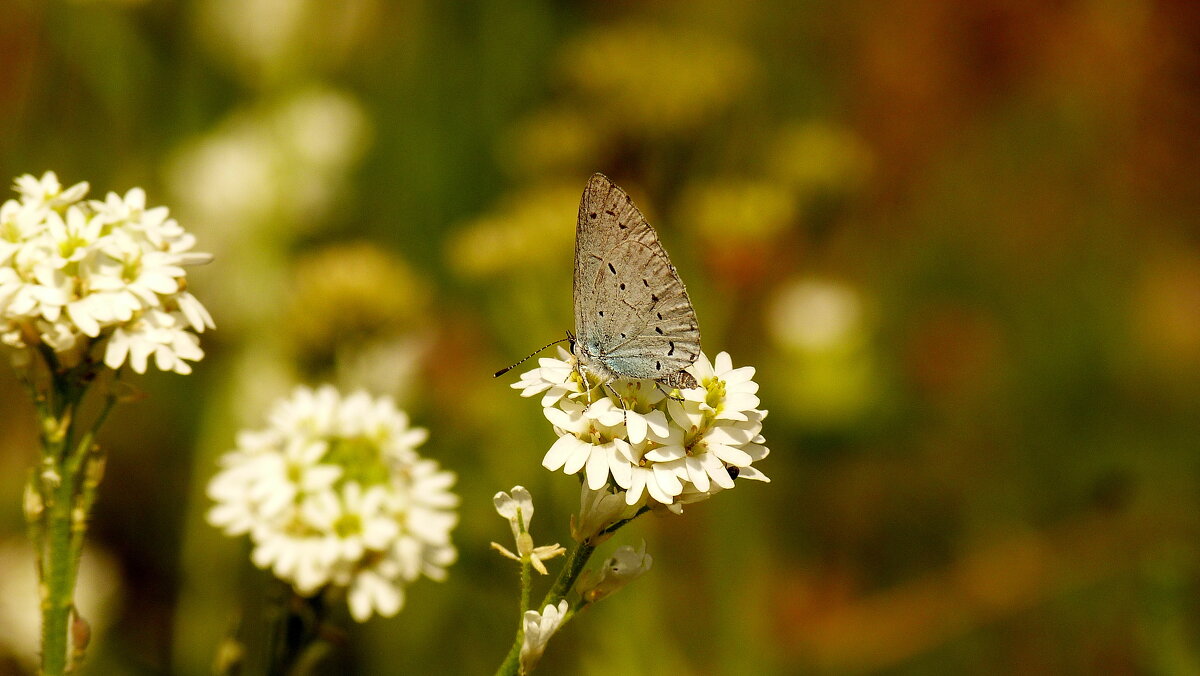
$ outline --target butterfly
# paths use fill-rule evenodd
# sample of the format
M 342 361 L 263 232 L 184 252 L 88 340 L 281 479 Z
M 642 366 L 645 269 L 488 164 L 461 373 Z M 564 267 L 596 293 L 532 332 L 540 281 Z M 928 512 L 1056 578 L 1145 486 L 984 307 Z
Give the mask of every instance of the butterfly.
M 700 334 L 695 312 L 683 283 L 654 231 L 627 194 L 601 173 L 590 177 L 581 199 L 577 220 L 573 286 L 575 329 L 570 345 L 586 383 L 590 373 L 605 381 L 618 377 L 652 379 L 670 388 L 697 387 L 696 379 L 685 370 L 700 354 Z

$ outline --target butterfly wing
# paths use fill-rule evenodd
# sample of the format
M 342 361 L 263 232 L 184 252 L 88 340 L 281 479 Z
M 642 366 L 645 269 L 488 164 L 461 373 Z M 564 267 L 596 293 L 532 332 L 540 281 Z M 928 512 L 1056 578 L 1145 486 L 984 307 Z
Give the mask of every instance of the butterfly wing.
M 655 233 L 625 192 L 601 174 L 592 175 L 582 197 L 577 223 L 574 288 L 576 332 L 586 351 L 611 371 L 626 377 L 659 379 L 675 373 L 693 363 L 700 351 L 700 337 L 695 313 L 684 286 Z

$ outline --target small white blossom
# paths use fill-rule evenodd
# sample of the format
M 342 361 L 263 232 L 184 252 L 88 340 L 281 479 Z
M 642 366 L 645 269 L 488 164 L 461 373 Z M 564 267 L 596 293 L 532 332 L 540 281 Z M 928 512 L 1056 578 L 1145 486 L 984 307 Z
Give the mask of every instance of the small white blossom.
M 0 336 L 5 344 L 21 350 L 43 344 L 55 351 L 64 364 L 71 364 L 94 346 L 103 352 L 103 362 L 113 370 L 129 362 L 136 372 L 144 372 L 152 355 L 159 370 L 190 373 L 192 363 L 204 357 L 196 334 L 214 326 L 211 316 L 199 301 L 185 290 L 186 267 L 209 261 L 210 255 L 192 251 L 196 239 L 169 217 L 166 207 L 146 208 L 144 191 L 135 187 L 123 197 L 110 193 L 105 201 L 83 201 L 89 185 L 82 182 L 64 190 L 52 171 L 39 178 L 27 175 L 14 181 L 21 200 L 9 200 L 0 205 Z
M 642 575 L 650 569 L 654 559 L 646 552 L 646 544 L 644 540 L 637 549 L 627 545 L 618 548 L 596 572 L 581 577 L 577 587 L 582 598 L 589 603 L 595 602 L 617 591 Z
M 528 673 L 532 671 L 540 660 L 550 639 L 562 624 L 566 617 L 569 606 L 567 600 L 562 600 L 557 606 L 547 605 L 541 613 L 534 611 L 526 611 L 523 618 L 524 635 L 520 654 L 521 672 Z
M 532 536 L 528 530 L 534 512 L 531 494 L 523 486 L 515 486 L 510 493 L 500 492 L 494 496 L 494 505 L 498 513 L 509 521 L 516 544 L 517 554 L 494 542 L 490 545 L 504 556 L 521 562 L 526 556 L 534 568 L 542 575 L 549 574 L 543 562 L 565 553 L 565 549 L 556 543 L 552 545 L 534 546 Z
M 499 492 L 493 498 L 494 505 L 498 514 L 509 521 L 515 539 L 523 532 L 528 532 L 534 510 L 531 494 L 525 487 L 519 485 L 512 488 L 511 493 Z
M 406 586 L 422 575 L 439 581 L 457 557 L 449 536 L 457 521 L 458 497 L 449 491 L 456 477 L 430 460 L 419 457 L 415 449 L 428 437 L 424 430 L 410 427 L 408 417 L 387 398 L 373 398 L 361 391 L 344 397 L 331 386 L 312 390 L 301 386 L 271 410 L 267 429 L 239 433 L 236 448 L 221 458 L 222 470 L 208 483 L 208 494 L 216 503 L 207 514 L 208 521 L 233 537 L 248 533 L 253 544 L 252 561 L 293 585 L 299 594 L 313 595 L 330 585 L 345 588 L 351 615 L 360 622 L 375 614 L 390 618 L 402 609 Z
M 628 506 L 667 506 L 678 512 L 682 503 L 699 501 L 718 491 L 734 487 L 734 476 L 769 480 L 751 465 L 769 454 L 760 430 L 767 411 L 760 410 L 752 367 L 733 368 L 729 354 L 720 352 L 713 363 L 703 353 L 687 370 L 697 381 L 698 387 L 680 390 L 669 397 L 655 381 L 619 378 L 584 391 L 572 355 L 560 349 L 560 359 L 542 358 L 537 369 L 524 373 L 514 386 L 526 397 L 542 394 L 544 413 L 559 436 L 542 459 L 546 469 L 572 474 L 583 473 L 586 490 L 601 491 L 607 487 L 621 496 Z M 582 513 L 575 539 L 591 537 L 607 526 L 593 524 Z
M 610 538 L 613 533 L 603 533 L 604 530 L 623 520 L 630 519 L 637 515 L 640 506 L 627 504 L 624 493 L 606 486 L 593 490 L 585 483 L 581 486 L 580 511 L 578 517 L 573 515 L 571 519 L 571 535 L 578 542 L 596 546 Z

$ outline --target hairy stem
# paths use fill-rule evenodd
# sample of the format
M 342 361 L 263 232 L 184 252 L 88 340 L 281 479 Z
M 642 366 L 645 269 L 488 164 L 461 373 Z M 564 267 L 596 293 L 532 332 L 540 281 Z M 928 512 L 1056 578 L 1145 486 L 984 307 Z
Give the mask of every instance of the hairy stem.
M 44 461 L 38 478 L 45 507 L 41 516 L 43 523 L 40 529 L 42 536 L 40 596 L 42 613 L 42 675 L 59 676 L 66 672 L 69 647 L 69 626 L 78 562 L 72 557 L 73 515 L 76 504 L 76 477 L 68 472 L 69 464 L 63 458 L 68 426 L 65 417 L 68 413 L 55 418 L 56 432 L 45 436 L 43 449 Z
M 34 396 L 41 427 L 42 459 L 30 486 L 41 508 L 30 514 L 31 529 L 38 551 L 42 625 L 41 673 L 46 676 L 59 676 L 73 669 L 86 645 L 71 646 L 71 625 L 74 609 L 74 593 L 89 514 L 102 473 L 103 459 L 95 450 L 95 435 L 116 402 L 110 395 L 100 412 L 78 441 L 78 411 L 94 375 L 91 363 L 86 361 L 69 370 L 61 368 L 52 352 L 43 351 L 50 382 L 49 391 L 43 396 Z

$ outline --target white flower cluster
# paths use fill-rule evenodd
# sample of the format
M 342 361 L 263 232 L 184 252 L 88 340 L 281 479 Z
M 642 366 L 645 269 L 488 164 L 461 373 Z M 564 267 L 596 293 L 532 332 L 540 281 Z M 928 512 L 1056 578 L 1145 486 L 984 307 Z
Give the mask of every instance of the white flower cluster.
M 751 464 L 769 455 L 760 429 L 767 412 L 760 409 L 753 367 L 733 368 L 728 353 L 718 353 L 714 364 L 703 354 L 688 369 L 700 386 L 678 391 L 678 398 L 667 395 L 654 380 L 617 379 L 585 391 L 573 357 L 560 347 L 559 358 L 540 358 L 539 367 L 523 374 L 514 387 L 527 397 L 540 394 L 544 413 L 560 436 L 543 458 L 545 468 L 570 474 L 584 473 L 587 489 L 612 488 L 623 494 L 625 505 L 662 505 L 678 513 L 684 503 L 700 501 L 721 490 L 733 487 L 735 478 L 769 481 Z M 593 527 L 575 535 L 578 540 L 598 532 Z M 583 521 L 595 521 L 586 515 L 580 515 Z
M 106 339 L 103 362 L 115 370 L 128 361 L 135 372 L 144 373 L 151 355 L 158 369 L 186 374 L 203 355 L 197 334 L 215 326 L 210 315 L 201 303 L 186 290 L 185 267 L 210 261 L 211 255 L 192 251 L 196 239 L 168 216 L 167 207 L 146 208 L 145 193 L 139 188 L 130 189 L 123 197 L 111 192 L 104 201 L 83 200 L 90 186 L 83 182 L 64 189 L 52 171 L 38 179 L 25 174 L 14 181 L 19 197 L 0 204 L 0 341 L 16 349 L 45 344 L 70 364 L 94 344 Z
M 329 385 L 315 391 L 301 386 L 272 409 L 266 430 L 240 432 L 236 448 L 221 459 L 222 469 L 209 483 L 208 494 L 217 504 L 208 512 L 208 521 L 233 537 L 248 533 L 253 543 L 252 562 L 293 585 L 299 594 L 313 595 L 329 585 L 346 588 L 351 615 L 363 622 L 375 612 L 390 618 L 403 606 L 405 586 L 423 575 L 436 580 L 445 579 L 445 569 L 457 559 L 449 534 L 456 524 L 458 498 L 450 489 L 456 477 L 414 451 L 427 437 L 426 430 L 410 427 L 408 418 L 388 397 L 374 399 L 362 391 L 344 397 Z

